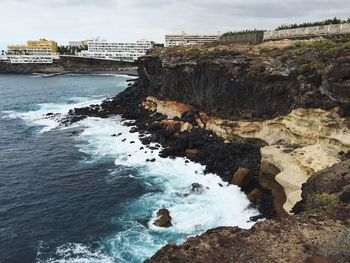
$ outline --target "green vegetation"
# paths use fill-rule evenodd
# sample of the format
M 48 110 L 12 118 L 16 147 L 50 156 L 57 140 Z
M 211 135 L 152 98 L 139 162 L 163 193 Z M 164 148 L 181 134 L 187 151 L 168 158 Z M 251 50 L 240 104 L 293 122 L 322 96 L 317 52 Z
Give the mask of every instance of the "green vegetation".
M 307 205 L 307 211 L 309 211 L 312 213 L 318 213 L 322 215 L 327 215 L 331 213 L 340 203 L 339 199 L 335 196 L 330 194 L 324 193 L 320 193 L 322 194 L 316 194 L 311 197 L 307 202 L 306 207 Z
M 158 43 L 156 43 L 152 46 L 156 48 L 157 47 L 164 47 L 164 44 Z
M 276 28 L 276 30 L 292 29 L 297 28 L 307 27 L 314 26 L 319 26 L 337 24 L 346 23 L 350 23 L 350 18 L 346 20 L 343 20 L 336 17 L 334 17 L 334 18 L 316 22 L 305 22 L 300 24 L 296 24 L 282 25 Z
M 62 55 L 75 55 L 77 53 L 82 51 L 83 50 L 87 50 L 88 48 L 88 46 L 86 45 L 84 46 L 58 46 L 58 53 Z
M 262 33 L 266 31 L 267 30 L 253 29 L 251 30 L 247 30 L 237 31 L 233 31 L 227 32 L 222 35 L 223 37 L 227 36 L 240 35 L 254 33 Z
M 297 43 L 290 47 L 290 48 L 302 53 L 312 52 L 316 52 L 321 55 L 320 58 L 321 56 L 328 57 L 333 57 L 337 55 L 342 51 L 346 49 L 350 49 L 350 40 L 348 39 L 341 39 L 339 40 L 322 40 L 307 42 L 301 42 Z

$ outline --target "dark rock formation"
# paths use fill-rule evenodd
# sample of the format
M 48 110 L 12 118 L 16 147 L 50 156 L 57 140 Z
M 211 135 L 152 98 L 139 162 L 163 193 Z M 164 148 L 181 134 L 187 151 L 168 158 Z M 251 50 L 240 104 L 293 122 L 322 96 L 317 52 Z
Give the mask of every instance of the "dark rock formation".
M 330 261 L 315 261 L 318 262 L 350 262 L 350 256 L 347 252 L 349 245 L 343 235 L 348 235 L 350 231 L 345 222 L 335 216 L 332 218 L 326 218 L 315 216 L 300 215 L 276 220 L 270 220 L 258 223 L 249 230 L 243 230 L 236 227 L 225 227 L 209 230 L 201 236 L 193 237 L 189 238 L 183 245 L 169 244 L 162 248 L 150 259 L 144 262 L 148 263 L 217 263 L 215 262 L 228 263 L 234 262 L 241 263 L 301 262 L 316 262 L 310 261 L 312 257 Z M 350 207 L 347 207 L 349 213 Z
M 169 210 L 163 208 L 157 211 L 157 219 L 155 220 L 153 224 L 159 227 L 162 227 L 167 228 L 172 226 L 170 213 Z
M 254 179 L 251 170 L 246 168 L 240 168 L 233 174 L 232 181 L 231 179 L 232 184 L 236 185 L 243 188 L 249 186 L 252 180 Z
M 327 68 L 323 77 L 323 84 L 321 88 L 321 92 L 329 97 L 334 100 L 338 101 L 342 103 L 350 103 L 350 94 L 349 90 L 350 82 L 350 51 L 337 59 L 334 64 L 331 65 Z
M 210 55 L 209 51 L 198 57 L 186 55 L 185 50 L 182 55 L 175 56 L 170 52 L 161 55 L 152 54 L 140 60 L 140 77 L 147 88 L 146 94 L 162 100 L 174 100 L 192 105 L 196 108 L 210 115 L 228 119 L 242 119 L 247 118 L 268 119 L 287 114 L 292 110 L 298 108 L 316 108 L 329 109 L 350 102 L 350 73 L 348 65 L 350 60 L 350 55 L 344 51 L 334 63 L 334 56 L 326 56 L 319 50 L 313 51 L 310 47 L 310 54 L 298 54 L 297 50 L 289 56 L 287 62 L 282 50 L 271 54 L 256 54 L 235 52 Z M 318 68 L 314 68 L 316 63 L 331 65 L 322 76 Z M 313 64 L 309 64 L 311 59 Z
M 329 168 L 327 168 L 318 172 L 309 178 L 307 182 L 302 186 L 302 201 L 298 202 L 293 208 L 293 212 L 298 213 L 307 209 L 308 204 L 312 199 L 316 195 L 323 194 L 327 194 L 332 195 L 337 198 L 341 202 L 346 203 L 350 203 L 350 160 L 345 160 Z

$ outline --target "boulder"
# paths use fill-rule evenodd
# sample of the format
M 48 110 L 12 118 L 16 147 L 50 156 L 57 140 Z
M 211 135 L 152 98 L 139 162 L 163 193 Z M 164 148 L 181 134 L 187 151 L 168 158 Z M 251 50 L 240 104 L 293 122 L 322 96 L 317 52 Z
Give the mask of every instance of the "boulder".
M 157 213 L 157 218 L 154 222 L 153 224 L 158 227 L 160 227 L 167 228 L 172 226 L 170 213 L 168 209 L 162 208 L 163 209 L 159 209 Z
M 181 127 L 180 131 L 182 132 L 187 131 L 189 131 L 193 129 L 193 125 L 188 122 L 185 122 Z
M 259 190 L 256 188 L 255 189 L 248 193 L 247 197 L 249 201 L 255 204 L 261 201 L 263 196 L 263 193 Z
M 191 186 L 191 192 L 198 193 L 203 193 L 204 189 L 204 186 L 201 184 L 197 183 L 193 183 Z
M 186 158 L 187 157 L 191 159 L 196 159 L 198 157 L 199 151 L 198 149 L 187 149 L 185 150 L 186 154 Z
M 246 187 L 251 183 L 254 178 L 253 174 L 251 170 L 247 168 L 239 168 L 233 175 L 231 181 L 231 183 L 240 187 Z

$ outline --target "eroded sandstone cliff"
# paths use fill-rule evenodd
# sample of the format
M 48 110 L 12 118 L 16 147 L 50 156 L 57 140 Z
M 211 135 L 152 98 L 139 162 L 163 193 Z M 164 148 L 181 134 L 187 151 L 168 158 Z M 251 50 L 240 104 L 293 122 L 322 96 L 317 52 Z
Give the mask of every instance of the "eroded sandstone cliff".
M 266 45 L 261 49 L 240 50 L 229 47 L 220 47 L 177 48 L 152 53 L 142 59 L 139 71 L 141 81 L 145 83 L 147 98 L 144 104 L 146 109 L 164 114 L 170 118 L 179 117 L 188 110 L 198 111 L 197 125 L 211 131 L 228 140 L 246 140 L 259 139 L 267 144 L 261 148 L 263 168 L 272 165 L 280 171 L 275 174 L 275 180 L 282 186 L 286 197 L 282 205 L 284 210 L 289 213 L 295 204 L 301 200 L 301 187 L 312 174 L 340 162 L 342 157 L 339 153 L 350 150 L 349 108 L 350 96 L 350 48 L 347 42 L 334 42 L 324 41 L 294 43 L 290 46 L 266 50 Z

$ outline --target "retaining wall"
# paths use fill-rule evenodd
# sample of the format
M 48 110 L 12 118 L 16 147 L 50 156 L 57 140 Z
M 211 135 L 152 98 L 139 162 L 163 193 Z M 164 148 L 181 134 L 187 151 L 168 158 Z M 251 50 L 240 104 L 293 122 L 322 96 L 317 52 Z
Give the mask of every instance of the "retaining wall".
M 237 34 L 226 36 L 224 36 L 220 37 L 220 42 L 238 43 L 245 42 L 256 43 L 260 43 L 263 41 L 264 33 L 265 32 L 258 32 L 254 33 L 251 33 Z
M 342 24 L 330 25 L 298 28 L 292 29 L 279 30 L 269 31 L 264 32 L 263 40 L 266 41 L 270 40 L 289 39 L 307 38 L 314 37 L 345 35 L 350 35 L 350 23 L 346 23 Z

